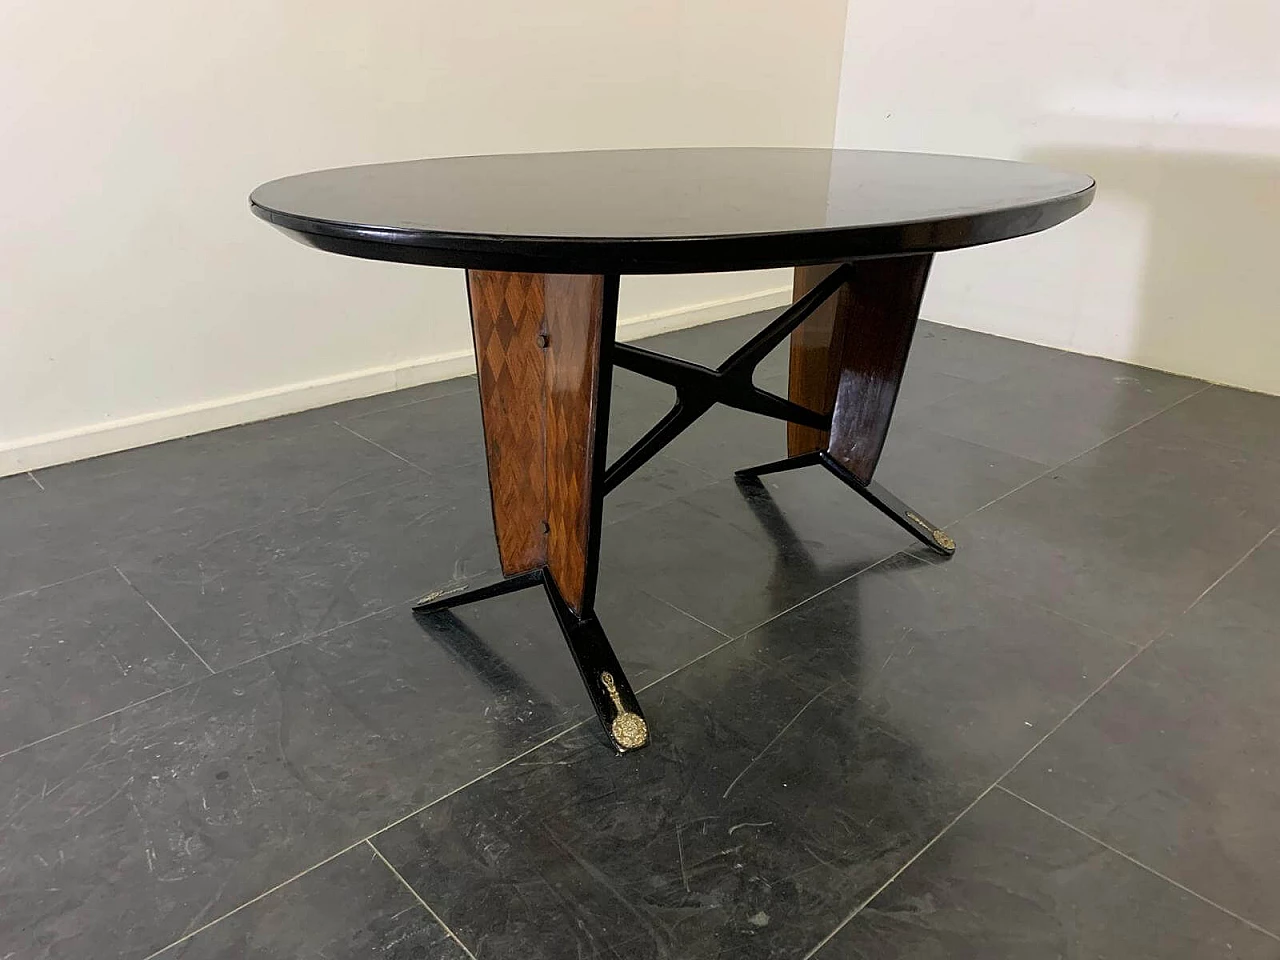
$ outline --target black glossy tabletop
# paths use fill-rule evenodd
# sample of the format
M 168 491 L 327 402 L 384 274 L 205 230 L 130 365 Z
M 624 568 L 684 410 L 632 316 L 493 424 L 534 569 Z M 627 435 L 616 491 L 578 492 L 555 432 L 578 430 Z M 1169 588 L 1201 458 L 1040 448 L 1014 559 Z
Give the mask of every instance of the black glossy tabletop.
M 447 266 L 539 272 L 654 273 L 752 269 L 967 247 L 1037 232 L 1073 216 L 1091 203 L 1095 184 L 1090 177 L 1017 162 L 913 153 L 793 148 L 686 148 L 500 155 L 420 160 L 332 169 L 288 177 L 259 186 L 250 197 L 254 213 L 310 245 L 350 256 Z

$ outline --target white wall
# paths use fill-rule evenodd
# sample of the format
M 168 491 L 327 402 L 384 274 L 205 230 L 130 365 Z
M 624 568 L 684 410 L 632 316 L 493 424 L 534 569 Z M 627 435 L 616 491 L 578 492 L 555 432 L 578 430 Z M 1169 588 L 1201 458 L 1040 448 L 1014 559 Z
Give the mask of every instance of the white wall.
M 948 4 L 919 0 L 852 0 L 849 10 L 836 135 L 836 146 L 894 148 L 1026 159 L 1092 174 L 1100 182 L 1094 206 L 1076 219 L 1036 237 L 938 257 L 923 313 L 931 319 L 1280 394 L 1280 3 L 1275 0 L 1074 0 L 985 0 Z
M 539 0 L 388 0 L 372 4 L 322 0 L 198 4 L 160 0 L 118 0 L 112 3 L 0 0 L 0 177 L 6 188 L 0 231 L 0 474 L 466 370 L 470 348 L 462 273 L 351 260 L 320 254 L 288 240 L 248 214 L 246 195 L 259 182 L 306 169 L 421 156 L 594 147 L 714 144 L 831 144 L 846 0 L 804 0 L 803 10 L 762 0 Z M 622 317 L 675 313 L 677 322 L 745 311 L 778 300 L 789 276 L 773 274 L 629 280 L 623 284 Z

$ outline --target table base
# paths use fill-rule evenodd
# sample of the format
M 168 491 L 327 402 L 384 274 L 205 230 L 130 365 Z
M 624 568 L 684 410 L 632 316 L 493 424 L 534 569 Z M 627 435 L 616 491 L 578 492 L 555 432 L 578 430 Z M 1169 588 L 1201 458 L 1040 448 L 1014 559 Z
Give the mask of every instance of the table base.
M 874 481 L 863 483 L 839 462 L 824 451 L 807 453 L 735 472 L 735 479 L 748 482 L 757 481 L 760 476 L 816 465 L 822 466 L 932 550 L 945 556 L 951 556 L 955 550 L 955 541 L 940 528 L 932 524 L 886 489 Z
M 479 588 L 425 600 L 414 609 L 420 618 L 542 584 L 609 743 L 620 753 L 646 746 L 650 733 L 635 696 L 594 611 L 603 497 L 717 403 L 788 422 L 788 459 L 737 472 L 739 483 L 754 483 L 765 474 L 820 464 L 935 552 L 948 556 L 956 550 L 953 539 L 872 479 L 888 431 L 932 256 L 909 255 L 796 269 L 794 304 L 715 369 L 614 342 L 618 277 L 468 271 L 468 281 L 494 521 L 504 579 Z M 614 365 L 674 386 L 678 398 L 671 410 L 609 468 L 605 467 L 609 396 Z M 791 335 L 789 398 L 781 398 L 755 387 L 751 378 L 760 360 Z
M 504 595 L 539 585 L 543 586 L 593 706 L 612 745 L 620 753 L 646 746 L 648 742 L 648 728 L 638 701 L 595 613 L 580 614 L 571 609 L 547 568 L 539 568 L 474 589 L 426 600 L 413 608 L 416 615 L 423 616 L 439 615 L 454 607 Z

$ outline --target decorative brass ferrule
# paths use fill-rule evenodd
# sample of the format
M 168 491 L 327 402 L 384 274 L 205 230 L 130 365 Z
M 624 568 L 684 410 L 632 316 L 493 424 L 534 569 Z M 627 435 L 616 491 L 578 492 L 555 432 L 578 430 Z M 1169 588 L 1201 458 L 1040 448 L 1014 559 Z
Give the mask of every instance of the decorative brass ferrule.
M 946 550 L 954 550 L 956 546 L 954 539 L 941 529 L 934 527 L 912 511 L 906 511 L 906 518 L 918 525 L 928 533 L 937 545 Z
M 643 747 L 648 741 L 648 731 L 646 722 L 638 715 L 627 710 L 622 702 L 613 677 L 609 672 L 602 672 L 600 676 L 601 684 L 608 694 L 614 706 L 616 713 L 610 727 L 612 737 L 619 749 L 625 751 Z

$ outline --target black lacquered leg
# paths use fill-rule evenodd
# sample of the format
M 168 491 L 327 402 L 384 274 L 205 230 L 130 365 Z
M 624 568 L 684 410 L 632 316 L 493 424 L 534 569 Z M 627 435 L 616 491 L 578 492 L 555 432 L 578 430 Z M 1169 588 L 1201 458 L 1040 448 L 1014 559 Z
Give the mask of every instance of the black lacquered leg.
M 647 746 L 649 739 L 648 728 L 635 695 L 594 612 L 583 615 L 576 614 L 563 597 L 552 576 L 541 567 L 482 587 L 435 598 L 427 598 L 412 609 L 418 618 L 438 616 L 453 607 L 493 598 L 543 583 L 555 615 L 593 706 L 611 746 L 620 754 Z
M 630 344 L 615 344 L 612 353 L 615 365 L 676 388 L 677 404 L 604 473 L 604 490 L 606 495 L 717 403 L 825 431 L 831 427 L 831 417 L 755 387 L 752 380 L 757 364 L 847 280 L 852 268 L 842 264 L 715 369 L 659 354 Z
M 671 410 L 613 464 L 606 470 L 603 481 L 604 494 L 610 492 L 704 414 L 713 404 L 709 401 L 690 401 L 682 398 L 678 400 Z
M 547 594 L 586 689 L 609 742 L 619 754 L 645 747 L 649 741 L 648 728 L 635 695 L 595 614 L 578 615 L 568 606 L 551 576 L 546 576 L 544 582 Z
M 953 555 L 956 548 L 955 541 L 947 533 L 924 518 L 916 511 L 874 481 L 864 484 L 841 464 L 826 453 L 817 453 L 817 457 L 824 467 L 890 518 L 935 552 L 945 556 Z
M 753 480 L 764 475 L 788 471 L 819 464 L 821 461 L 819 452 L 812 452 L 768 463 L 754 467 L 742 469 L 735 472 L 735 478 L 741 480 Z
M 539 569 L 515 575 L 477 588 L 449 593 L 427 595 L 412 608 L 415 613 L 427 613 L 446 610 L 453 607 L 501 596 L 540 584 L 543 580 L 543 571 Z
M 734 478 L 740 482 L 753 483 L 761 476 L 820 464 L 891 519 L 909 532 L 932 550 L 944 556 L 954 555 L 956 545 L 952 538 L 886 489 L 873 481 L 865 484 L 826 452 L 812 452 L 737 471 Z

